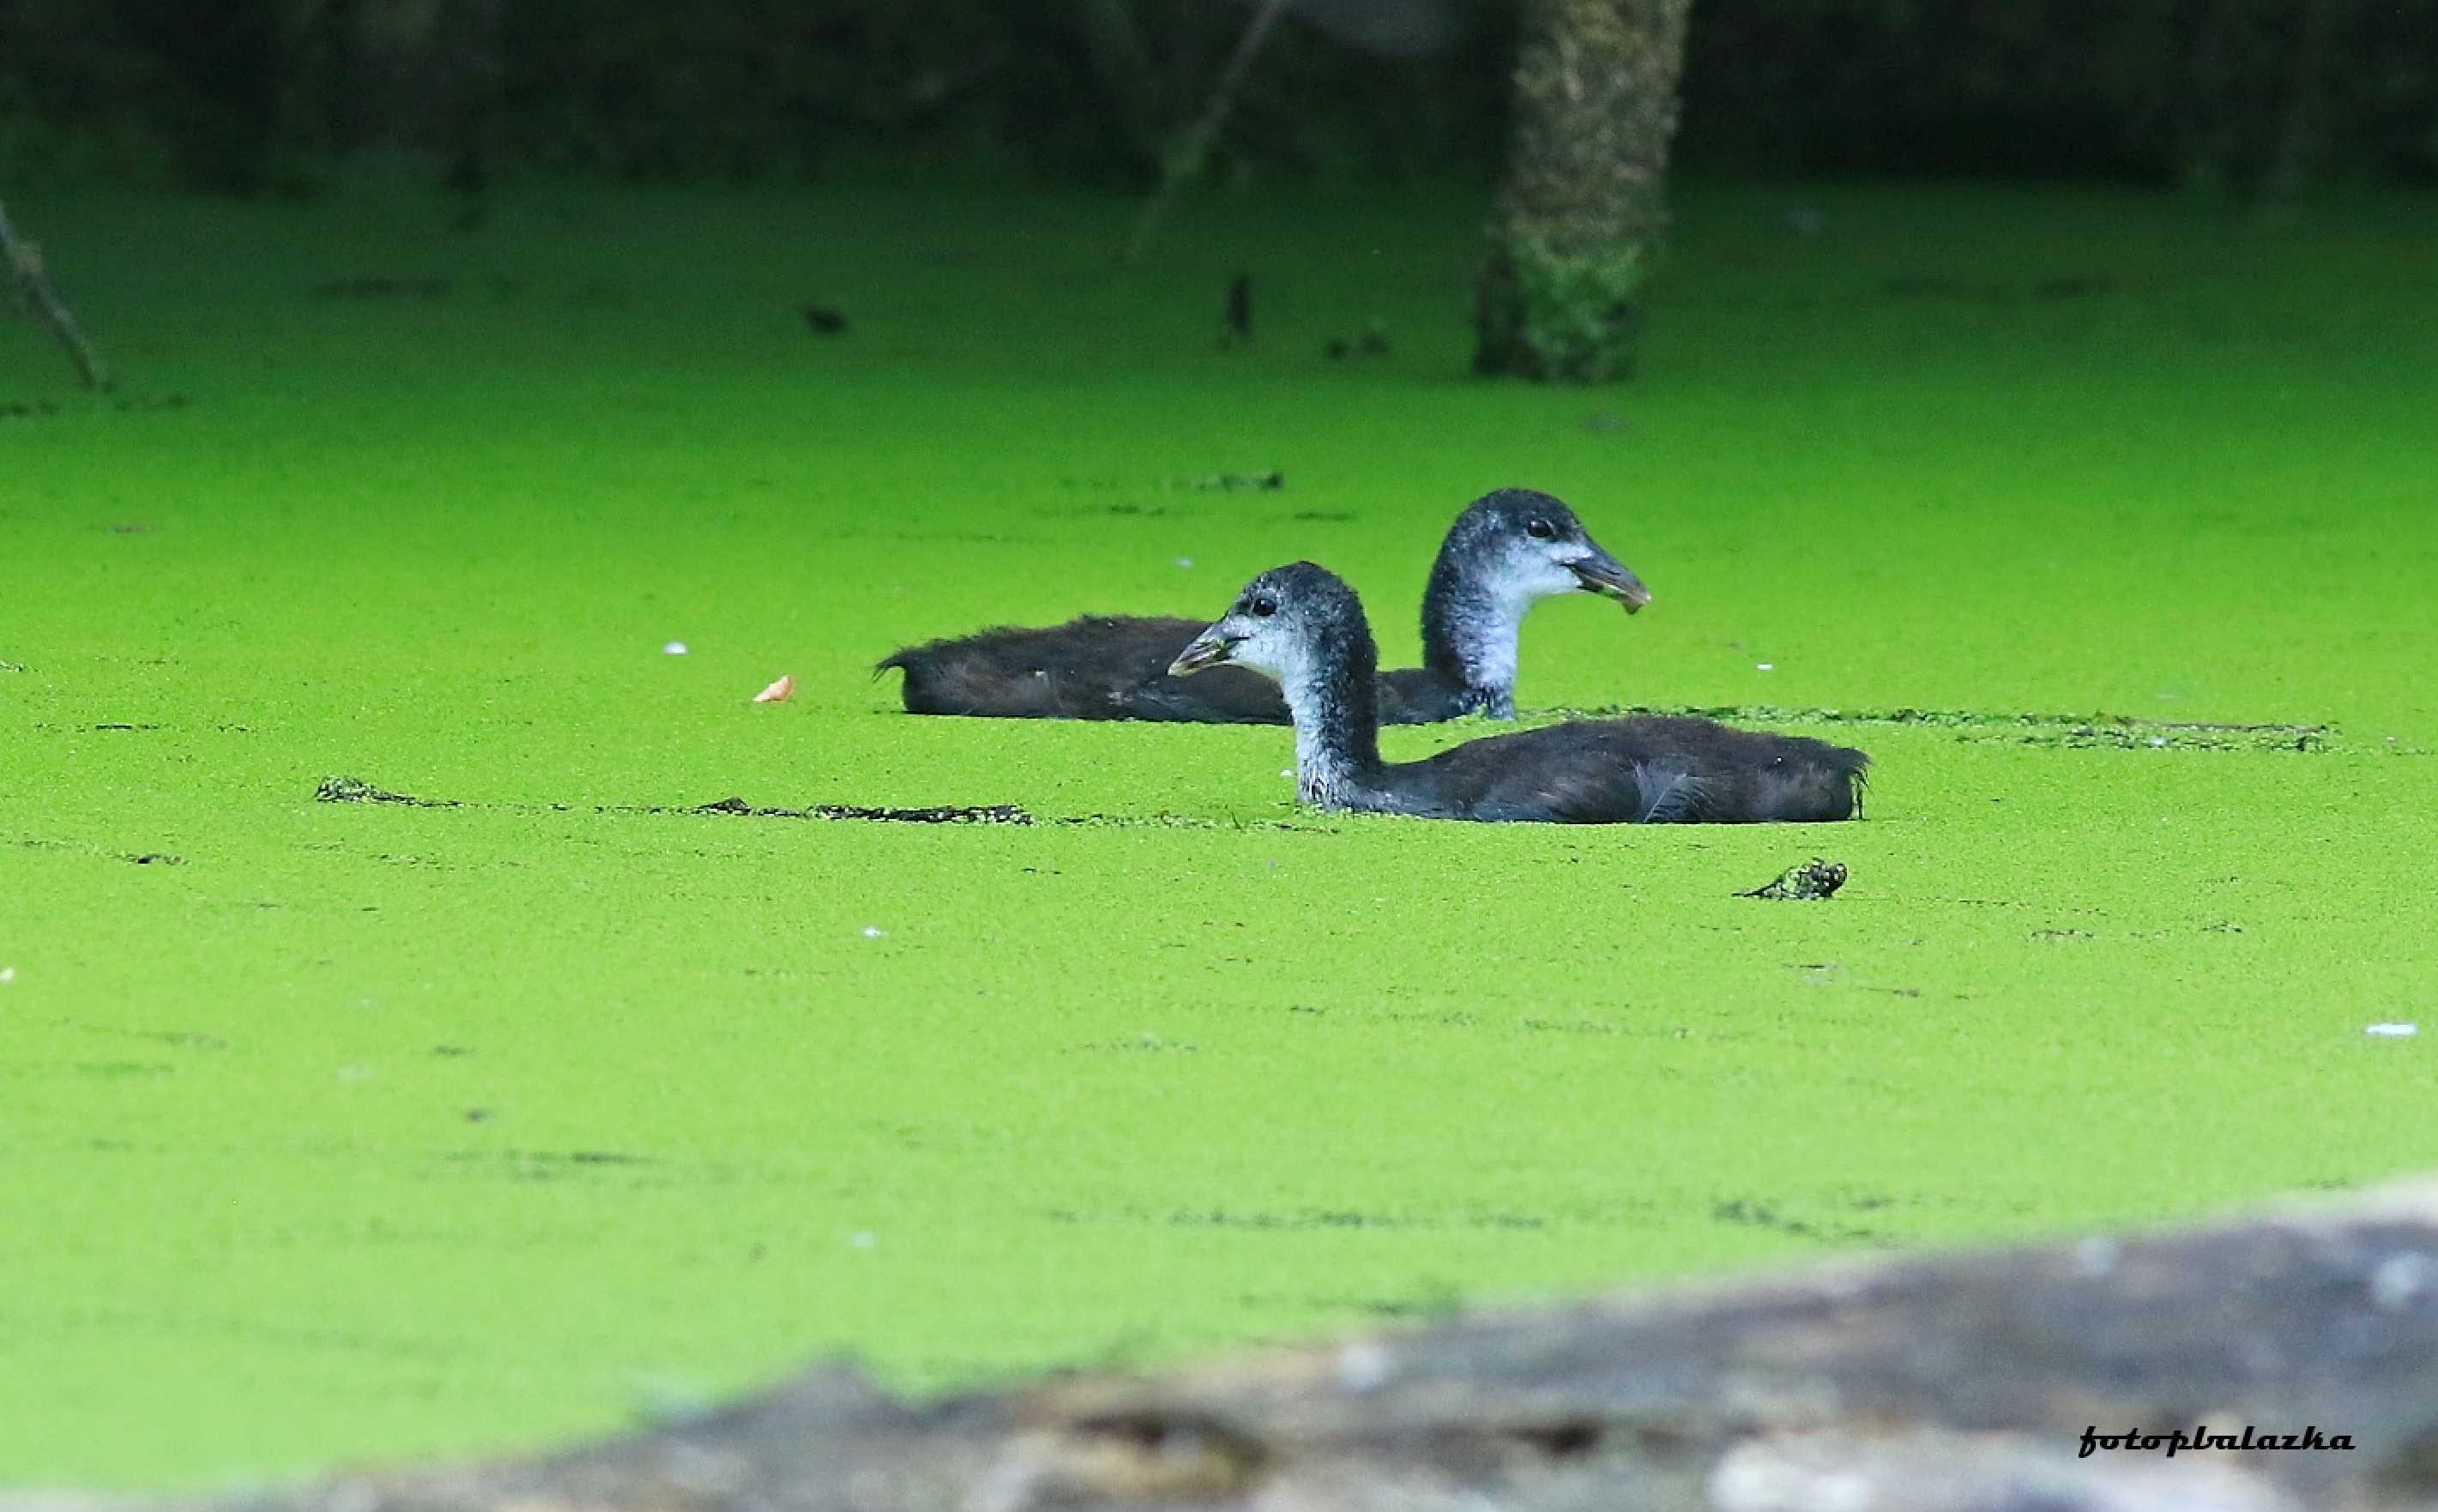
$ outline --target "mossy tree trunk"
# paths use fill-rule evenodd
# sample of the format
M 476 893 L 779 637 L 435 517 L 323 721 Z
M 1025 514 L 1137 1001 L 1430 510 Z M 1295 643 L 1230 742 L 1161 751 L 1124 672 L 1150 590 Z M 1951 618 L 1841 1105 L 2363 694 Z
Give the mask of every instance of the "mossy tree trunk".
M 1525 0 L 1523 42 L 1515 71 L 1515 132 L 1508 178 L 1476 294 L 1476 370 L 1556 381 L 1599 382 L 1631 376 L 1644 287 L 1665 237 L 1665 172 L 1678 116 L 1678 91 L 1690 0 Z

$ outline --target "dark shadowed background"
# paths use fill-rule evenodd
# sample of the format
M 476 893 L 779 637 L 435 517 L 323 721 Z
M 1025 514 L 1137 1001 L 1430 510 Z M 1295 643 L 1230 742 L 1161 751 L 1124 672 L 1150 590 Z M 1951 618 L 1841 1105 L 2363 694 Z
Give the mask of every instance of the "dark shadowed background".
M 312 194 L 350 151 L 416 148 L 464 191 L 510 174 L 569 169 L 646 181 L 818 177 L 875 158 L 1071 183 L 1143 185 L 1209 93 L 1250 11 L 1204 0 L 1057 0 L 1019 8 L 964 0 L 751 0 L 703 7 L 614 0 L 0 0 L 0 184 L 97 176 L 251 193 Z M 2183 185 L 2238 195 L 2289 195 L 2329 182 L 2430 183 L 2438 170 L 2438 0 L 1701 0 L 1692 26 L 1681 164 L 1696 172 L 2023 175 Z M 1223 174 L 1342 179 L 1493 174 L 1500 151 L 1513 21 L 1507 0 L 1333 0 L 1294 12 L 1253 69 L 1214 160 Z

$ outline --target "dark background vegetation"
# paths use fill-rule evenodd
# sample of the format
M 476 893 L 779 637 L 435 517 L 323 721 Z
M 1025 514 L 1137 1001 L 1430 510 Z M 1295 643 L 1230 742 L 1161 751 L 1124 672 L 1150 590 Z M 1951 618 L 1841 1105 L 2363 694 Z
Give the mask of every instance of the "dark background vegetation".
M 0 0 L 0 184 L 105 179 L 244 193 L 312 194 L 363 149 L 411 149 L 462 190 L 519 175 L 573 171 L 647 181 L 822 177 L 878 161 L 1057 182 L 1141 187 L 1207 96 L 1250 10 L 1213 0 L 728 0 L 698 6 L 642 0 Z M 1697 0 L 1679 161 L 1697 171 L 1769 176 L 1866 173 L 2077 178 L 2275 198 L 2327 185 L 2438 181 L 2438 0 Z M 1489 179 L 1501 154 L 1513 0 L 1409 0 L 1426 21 L 1420 52 L 1343 24 L 1347 12 L 1401 13 L 1407 0 L 1305 0 L 1319 11 L 1284 24 L 1252 73 L 1213 163 L 1221 175 Z

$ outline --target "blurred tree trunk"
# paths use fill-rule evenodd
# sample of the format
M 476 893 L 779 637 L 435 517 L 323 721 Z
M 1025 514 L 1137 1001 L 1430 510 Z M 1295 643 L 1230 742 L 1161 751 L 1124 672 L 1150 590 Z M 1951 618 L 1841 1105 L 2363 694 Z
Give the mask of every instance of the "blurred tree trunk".
M 483 215 L 484 196 L 489 183 L 488 159 L 497 143 L 502 85 L 505 72 L 501 43 L 504 19 L 503 0 L 441 0 L 432 16 L 424 47 L 431 94 L 437 110 L 435 136 L 446 162 L 444 184 L 461 199 L 458 222 L 461 229 L 472 226 Z
M 2287 61 L 2287 88 L 2276 136 L 2261 184 L 2261 199 L 2272 202 L 2292 201 L 2305 192 L 2317 173 L 2325 132 L 2328 61 L 2343 14 L 2340 0 L 2298 0 L 2293 44 Z
M 2238 0 L 2203 0 L 2193 22 L 2191 44 L 2181 62 L 2182 74 L 2175 89 L 2174 124 L 2176 167 L 2186 189 L 2210 194 L 2224 193 L 2232 184 L 2237 153 L 2233 108 L 2235 38 L 2240 23 Z
M 1665 171 L 1679 113 L 1678 91 L 1690 0 L 1524 0 L 1524 34 L 1514 79 L 1515 124 L 1509 174 L 1476 294 L 1476 371 L 1561 381 L 1594 382 L 1625 378 L 1633 371 L 1643 288 L 1665 238 Z
M 1068 9 L 1076 32 L 1108 97 L 1108 101 L 1132 148 L 1147 160 L 1157 157 L 1163 126 L 1162 101 L 1150 46 L 1139 24 L 1135 9 L 1121 0 L 1070 0 Z

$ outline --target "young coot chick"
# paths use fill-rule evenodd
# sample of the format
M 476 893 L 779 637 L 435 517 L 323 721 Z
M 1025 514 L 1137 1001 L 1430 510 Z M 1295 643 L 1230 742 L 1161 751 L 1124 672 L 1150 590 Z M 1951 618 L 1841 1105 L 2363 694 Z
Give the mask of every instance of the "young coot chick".
M 1263 573 L 1248 584 L 1228 614 L 1185 646 L 1171 668 L 1179 677 L 1229 662 L 1278 679 L 1295 724 L 1298 796 L 1320 807 L 1473 820 L 1599 823 L 1846 820 L 1857 812 L 1868 758 L 1862 752 L 1811 739 L 1740 730 L 1700 718 L 1645 717 L 1574 722 L 1468 742 L 1414 764 L 1384 764 L 1377 749 L 1374 678 L 1376 652 L 1359 600 L 1339 578 L 1312 563 L 1298 563 Z
M 1512 718 L 1519 624 L 1537 599 L 1587 590 L 1617 599 L 1631 614 L 1652 599 L 1638 578 L 1592 539 L 1569 506 L 1549 494 L 1511 487 L 1484 495 L 1460 513 L 1442 543 L 1428 581 L 1422 613 L 1423 665 L 1380 676 L 1375 702 L 1383 723 L 1432 723 L 1478 711 L 1498 718 Z M 1085 616 L 1052 628 L 1002 627 L 902 649 L 874 667 L 904 670 L 903 704 L 910 712 L 991 716 L 1286 724 L 1290 712 L 1276 684 L 1251 672 L 1226 668 L 1187 683 L 1169 671 L 1177 649 L 1203 628 L 1198 619 Z

